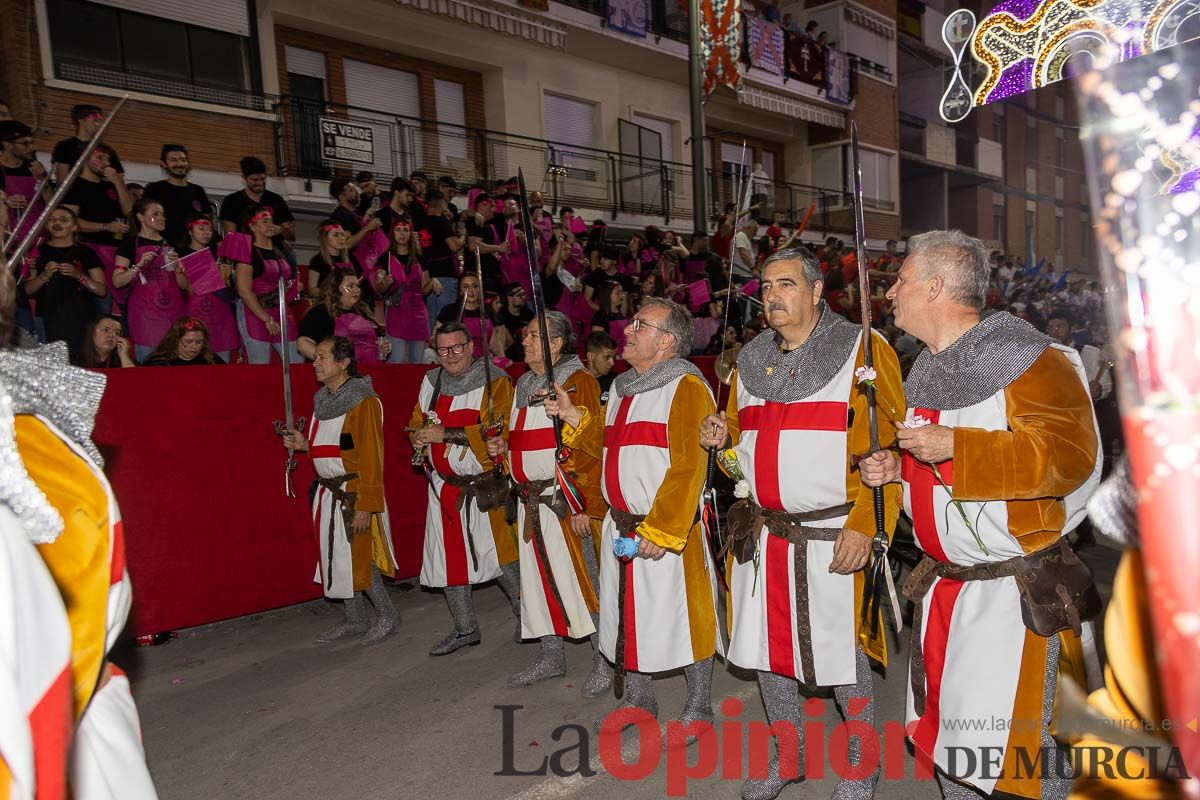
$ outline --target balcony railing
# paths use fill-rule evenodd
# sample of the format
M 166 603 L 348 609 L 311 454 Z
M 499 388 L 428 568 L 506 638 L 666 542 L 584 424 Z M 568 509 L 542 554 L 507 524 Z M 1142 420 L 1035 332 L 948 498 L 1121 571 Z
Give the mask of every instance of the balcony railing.
M 57 56 L 54 60 L 55 74 L 58 79 L 130 91 L 135 91 L 181 99 L 227 106 L 255 111 L 270 112 L 275 102 L 276 98 L 240 89 L 185 81 L 140 72 L 126 68 L 120 70 Z
M 393 176 L 406 176 L 419 169 L 431 177 L 449 175 L 462 186 L 477 184 L 489 186 L 515 175 L 519 167 L 524 173 L 530 189 L 542 192 L 549 207 L 581 207 L 616 217 L 621 214 L 655 217 L 669 225 L 676 221 L 692 222 L 692 171 L 690 165 L 588 147 L 576 146 L 514 134 L 382 113 L 338 104 L 320 104 L 300 98 L 284 97 L 277 106 L 277 157 L 282 175 L 322 180 L 367 169 L 385 186 Z M 773 182 L 766 205 L 785 213 L 789 222 L 799 221 L 814 206 L 811 228 L 828 229 L 828 210 L 839 203 L 838 193 L 799 184 Z M 372 129 L 374 142 L 373 163 L 325 162 L 321 155 L 321 116 Z M 733 175 L 706 169 L 707 215 L 711 218 L 734 198 Z

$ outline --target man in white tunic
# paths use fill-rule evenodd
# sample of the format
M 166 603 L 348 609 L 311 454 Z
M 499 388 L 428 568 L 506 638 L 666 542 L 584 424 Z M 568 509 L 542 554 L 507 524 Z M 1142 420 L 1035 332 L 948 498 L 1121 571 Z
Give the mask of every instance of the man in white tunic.
M 602 423 L 589 409 L 581 409 L 563 392 L 547 411 L 558 411 L 568 426 L 568 442 L 590 427 L 604 425 L 602 488 L 609 510 L 603 524 L 600 551 L 600 650 L 616 667 L 619 687 L 624 678 L 623 707 L 636 706 L 657 717 L 658 707 L 652 686 L 652 674 L 683 668 L 689 689 L 680 722 L 712 721 L 711 678 L 714 654 L 721 648 L 717 623 L 715 570 L 699 520 L 700 496 L 703 485 L 705 452 L 696 444 L 693 432 L 715 408 L 710 387 L 698 369 L 683 357 L 691 352 L 692 334 L 691 315 L 685 308 L 668 300 L 650 299 L 627 326 L 623 356 L 631 368 L 615 379 Z M 617 557 L 613 541 L 621 539 L 637 542 L 634 557 Z
M 454 620 L 454 631 L 432 649 L 429 655 L 442 656 L 482 641 L 472 599 L 472 586 L 496 579 L 510 600 L 517 622 L 516 640 L 520 642 L 519 569 L 515 538 L 504 513 L 509 483 L 487 453 L 487 435 L 506 435 L 505 420 L 512 402 L 512 383 L 506 372 L 474 357 L 469 331 L 462 323 L 443 323 L 434 338 L 441 366 L 425 375 L 409 427 L 413 447 L 424 455 L 428 485 L 428 501 L 420 583 L 425 587 L 442 588 Z
M 384 497 L 383 466 L 383 410 L 369 378 L 358 373 L 353 342 L 343 337 L 328 337 L 318 344 L 313 365 L 317 380 L 324 385 L 315 396 L 313 417 L 307 438 L 295 428 L 284 435 L 285 447 L 308 452 L 317 475 L 313 489 L 313 520 L 317 530 L 320 559 L 316 578 L 322 584 L 326 598 L 344 600 L 345 620 L 317 639 L 325 643 L 359 636 L 364 646 L 377 644 L 399 629 L 399 618 L 380 573 L 394 576 L 396 566 Z M 376 611 L 376 621 L 368 627 L 363 593 L 369 597 Z
M 606 509 L 599 483 L 603 433 L 598 426 L 575 438 L 565 460 L 559 463 L 553 420 L 546 407 L 545 390 L 547 381 L 539 321 L 533 321 L 526 329 L 523 342 L 529 371 L 520 377 L 515 386 L 508 439 L 497 435 L 488 440 L 488 454 L 495 459 L 505 454 L 520 498 L 518 521 L 518 547 L 521 565 L 521 619 L 523 639 L 540 639 L 540 654 L 530 667 L 509 677 L 508 686 L 516 688 L 566 674 L 564 639 L 596 638 L 598 616 L 596 548 L 593 542 Z M 554 385 L 573 396 L 573 403 L 599 412 L 599 386 L 574 353 L 574 340 L 569 320 L 560 312 L 545 312 Z M 581 690 L 585 697 L 596 697 L 608 690 L 614 672 L 595 649 L 592 671 Z M 568 502 L 558 472 L 576 486 L 572 501 Z
M 886 451 L 863 461 L 864 480 L 876 485 L 902 481 L 905 508 L 925 557 L 903 589 L 915 605 L 907 707 L 908 734 L 919 754 L 934 761 L 945 797 L 971 798 L 1000 792 L 1028 798 L 1065 798 L 1070 787 L 1069 768 L 1055 768 L 1058 749 L 1048 732 L 1059 668 L 1068 668 L 1082 686 L 1085 681 L 1079 635 L 1081 624 L 1100 605 L 1088 571 L 1067 547 L 1063 535 L 1093 487 L 1099 471 L 1095 425 L 1081 362 L 1073 349 L 1057 346 L 1029 325 L 1003 312 L 980 319 L 989 277 L 986 249 L 980 241 L 957 231 L 936 231 L 913 237 L 896 284 L 889 290 L 898 326 L 927 344 L 906 379 L 909 425 L 897 433 L 902 457 Z M 1021 766 L 1041 760 L 1038 770 Z
M 769 800 L 802 776 L 804 744 L 800 718 L 800 683 L 809 688 L 832 686 L 842 714 L 874 728 L 875 707 L 869 657 L 886 665 L 886 650 L 878 621 L 861 623 L 862 574 L 876 529 L 872 492 L 864 488 L 855 461 L 870 450 L 867 397 L 855 370 L 863 366 L 862 329 L 834 313 L 821 299 L 824 285 L 819 263 L 805 250 L 784 250 L 772 255 L 764 264 L 762 290 L 769 328 L 740 350 L 727 410 L 704 420 L 699 428 L 701 446 L 733 447 L 751 496 L 731 508 L 727 530 L 732 555 L 729 566 L 731 604 L 729 662 L 756 671 L 769 722 L 795 726 L 798 747 L 781 737 L 767 778 L 746 780 L 742 793 L 744 800 Z M 877 387 L 880 446 L 887 447 L 894 441 L 894 409 L 903 408 L 898 358 L 882 336 L 872 333 L 875 377 L 863 376 Z M 843 777 L 835 787 L 834 798 L 870 798 L 879 775 L 854 780 Z M 884 492 L 884 529 L 890 538 L 899 512 L 899 491 L 893 486 Z M 862 748 L 857 736 L 848 742 L 847 762 L 857 767 Z

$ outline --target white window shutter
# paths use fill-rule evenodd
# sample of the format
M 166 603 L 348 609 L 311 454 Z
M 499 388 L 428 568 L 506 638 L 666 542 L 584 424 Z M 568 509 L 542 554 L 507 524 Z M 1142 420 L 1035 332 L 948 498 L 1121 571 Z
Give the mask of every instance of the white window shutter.
M 466 126 L 465 93 L 463 84 L 439 79 L 434 80 L 436 108 L 436 117 L 439 124 L 439 133 L 438 137 L 440 164 L 452 166 L 451 159 L 467 159 L 466 131 L 462 128 L 449 126 Z
M 674 123 L 669 121 L 641 115 L 635 113 L 632 118 L 633 123 L 657 132 L 661 137 L 662 160 L 668 162 L 675 162 L 674 143 Z
M 404 120 L 405 126 L 396 124 L 396 117 L 419 118 L 421 114 L 419 80 L 416 74 L 347 59 L 343 62 L 348 110 L 347 115 L 354 121 L 379 120 L 379 124 L 371 124 L 374 131 L 375 162 L 367 168 L 379 179 L 389 176 L 406 175 L 425 161 L 420 152 L 420 132 L 413 127 L 410 120 Z
M 596 148 L 596 104 L 550 93 L 545 93 L 544 98 L 544 126 L 545 138 L 553 143 L 578 147 Z
M 286 69 L 288 73 L 326 80 L 326 62 L 324 53 L 287 46 L 285 48 Z
M 139 13 L 149 16 L 244 36 L 250 36 L 249 14 L 245 0 L 207 0 L 203 3 L 189 2 L 185 0 L 92 0 L 100 4 Z

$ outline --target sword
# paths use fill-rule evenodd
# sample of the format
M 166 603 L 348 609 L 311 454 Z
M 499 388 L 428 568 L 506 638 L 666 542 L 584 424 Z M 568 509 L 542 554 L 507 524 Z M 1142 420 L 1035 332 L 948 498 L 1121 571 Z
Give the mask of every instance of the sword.
M 900 608 L 887 555 L 889 543 L 885 527 L 884 492 L 881 486 L 872 489 L 874 517 L 876 529 L 871 545 L 873 560 L 865 575 L 860 622 L 864 624 L 869 622 L 871 635 L 878 633 L 882 595 L 885 590 L 889 593 L 895 617 L 894 622 L 898 631 L 901 624 Z M 856 254 L 858 269 L 864 364 L 869 370 L 874 368 L 871 321 L 870 284 L 866 249 L 863 195 L 857 127 L 852 120 L 851 125 L 851 142 Z M 870 453 L 879 452 L 878 419 L 875 387 L 868 382 L 863 384 L 867 401 Z
M 284 398 L 284 421 L 276 420 L 273 424 L 277 435 L 282 435 L 282 431 L 304 426 L 306 419 L 294 419 L 290 370 L 290 356 L 288 347 L 287 306 L 286 297 L 287 289 L 285 276 L 280 275 L 278 282 L 279 323 L 281 344 L 280 356 L 282 363 L 283 392 Z M 292 482 L 292 475 L 297 465 L 294 450 L 288 446 L 285 467 L 285 495 L 290 498 L 295 498 L 295 494 Z
M 534 309 L 538 323 L 548 392 L 551 397 L 555 394 L 553 386 L 553 361 L 550 349 L 550 338 L 547 325 L 545 302 L 532 235 L 533 227 L 530 214 L 523 171 L 518 167 L 518 182 L 522 228 L 526 233 L 524 245 L 531 278 Z M 561 420 L 555 416 L 553 424 L 556 446 L 556 461 L 561 464 L 566 463 L 570 456 L 570 450 L 563 445 Z
M 475 258 L 475 265 L 480 295 L 479 302 L 479 310 L 481 326 L 481 337 L 483 341 L 483 356 L 485 376 L 485 395 L 487 414 L 482 431 L 487 439 L 500 436 L 503 430 L 503 422 L 498 421 L 495 415 L 492 387 L 491 358 L 487 340 L 487 319 L 483 295 L 483 279 L 481 255 L 478 245 L 474 248 Z M 502 459 L 494 462 L 491 472 L 496 479 L 503 477 L 503 466 Z
M 719 560 L 719 555 L 723 548 L 722 536 L 717 518 L 716 493 L 714 484 L 718 447 L 710 445 L 708 452 L 706 478 L 702 493 L 702 506 L 701 515 L 717 524 L 705 524 L 709 532 L 708 541 L 715 562 Z M 743 141 L 740 167 L 735 178 L 735 208 L 733 222 L 735 234 L 731 237 L 728 260 L 728 272 L 723 327 L 727 327 L 732 297 L 733 262 L 736 244 L 736 230 L 744 199 L 743 194 L 748 187 L 749 182 L 743 180 L 746 166 L 747 144 Z M 724 381 L 719 380 L 715 401 L 717 414 L 721 412 L 721 397 Z M 721 364 L 727 342 L 722 331 L 721 349 L 715 364 Z M 724 570 L 716 569 L 720 582 L 725 585 Z

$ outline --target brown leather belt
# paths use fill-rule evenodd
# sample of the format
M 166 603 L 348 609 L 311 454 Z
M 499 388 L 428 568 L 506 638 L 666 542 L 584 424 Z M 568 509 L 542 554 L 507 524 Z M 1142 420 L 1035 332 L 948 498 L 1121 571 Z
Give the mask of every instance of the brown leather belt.
M 926 555 L 910 574 L 902 589 L 902 594 L 915 605 L 911 627 L 910 680 L 915 709 L 919 715 L 924 713 L 926 697 L 925 664 L 922 633 L 923 619 L 923 601 L 936 579 L 943 578 L 964 582 L 996 579 L 1013 576 L 1026 567 L 1027 559 L 1052 548 L 1068 546 L 1064 537 L 1035 553 L 1026 554 L 999 561 L 967 566 L 946 562 L 940 562 Z
M 344 526 L 344 534 L 348 542 L 352 541 L 353 531 L 353 521 L 356 509 L 357 493 L 345 491 L 341 486 L 359 477 L 357 473 L 347 473 L 347 474 L 330 478 L 316 477 L 315 482 L 330 492 L 331 496 L 327 538 L 328 556 L 328 569 L 326 577 L 326 589 L 332 588 L 332 582 L 334 558 L 335 524 L 337 509 L 340 505 Z
M 468 502 L 475 504 L 482 512 L 487 513 L 482 507 L 479 496 L 480 486 L 486 482 L 496 480 L 489 471 L 473 475 L 462 475 L 454 473 L 439 475 L 446 483 L 460 490 L 456 502 L 456 509 L 460 514 L 467 506 Z M 472 534 L 470 521 L 471 515 L 467 514 L 465 518 L 464 529 L 474 572 L 479 570 L 477 550 Z
M 726 546 L 732 549 L 735 557 L 741 564 L 751 559 L 757 545 L 758 535 L 764 525 L 770 534 L 793 544 L 798 644 L 801 656 L 802 681 L 809 686 L 817 686 L 813 661 L 812 630 L 810 615 L 807 542 L 812 541 L 836 541 L 841 531 L 840 527 L 814 527 L 803 523 L 832 519 L 846 515 L 854 507 L 851 503 L 799 513 L 762 508 L 748 498 L 734 504 L 729 513 L 727 525 L 729 532 Z
M 617 633 L 614 662 L 614 694 L 619 700 L 623 695 L 626 674 L 625 659 L 625 605 L 628 577 L 633 567 L 633 558 L 618 563 L 619 579 L 617 604 L 618 608 Z M 610 506 L 609 512 L 621 538 L 630 538 L 644 519 L 645 515 L 632 514 Z
M 544 490 L 557 486 L 557 480 L 553 478 L 516 484 L 517 495 L 525 508 L 526 518 L 522 536 L 525 541 L 532 544 L 537 558 L 542 564 L 549 586 L 563 618 L 569 622 L 565 607 L 548 555 L 540 519 L 539 505 L 545 505 L 561 520 L 567 517 L 567 505 L 557 489 L 549 498 L 543 496 Z

